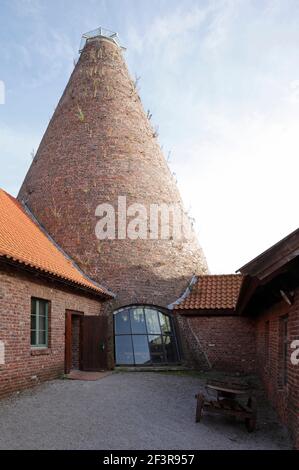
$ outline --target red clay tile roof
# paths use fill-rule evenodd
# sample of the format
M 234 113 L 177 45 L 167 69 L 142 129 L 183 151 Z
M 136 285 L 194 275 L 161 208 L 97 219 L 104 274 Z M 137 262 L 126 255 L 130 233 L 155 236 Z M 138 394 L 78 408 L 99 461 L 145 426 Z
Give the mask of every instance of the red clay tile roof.
M 85 276 L 75 265 L 47 236 L 26 212 L 20 203 L 14 198 L 4 191 L 0 189 L 0 257 L 5 258 L 37 270 L 65 281 L 79 288 L 91 291 L 105 297 L 114 297 L 110 292 Z
M 243 276 L 239 274 L 233 274 L 231 275 L 204 275 L 198 276 L 196 282 L 191 287 L 189 293 L 188 293 L 172 305 L 173 310 L 198 310 L 229 309 L 235 309 L 242 282 Z

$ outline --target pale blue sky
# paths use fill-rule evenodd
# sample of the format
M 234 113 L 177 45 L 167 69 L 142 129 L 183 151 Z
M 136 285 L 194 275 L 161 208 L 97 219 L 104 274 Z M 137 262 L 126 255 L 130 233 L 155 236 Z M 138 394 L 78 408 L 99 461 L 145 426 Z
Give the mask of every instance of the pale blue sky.
M 15 195 L 30 164 L 32 149 L 36 150 L 77 58 L 82 33 L 102 26 L 118 32 L 123 43 L 128 49 L 125 55 L 132 75 L 141 76 L 140 89 L 145 109 L 151 109 L 154 124 L 159 125 L 160 141 L 166 156 L 171 151 L 171 167 L 176 174 L 185 205 L 196 219 L 196 226 L 212 272 L 232 272 L 298 226 L 299 114 L 299 0 L 29 0 L 0 0 L 0 79 L 6 83 L 6 103 L 0 106 L 0 186 Z

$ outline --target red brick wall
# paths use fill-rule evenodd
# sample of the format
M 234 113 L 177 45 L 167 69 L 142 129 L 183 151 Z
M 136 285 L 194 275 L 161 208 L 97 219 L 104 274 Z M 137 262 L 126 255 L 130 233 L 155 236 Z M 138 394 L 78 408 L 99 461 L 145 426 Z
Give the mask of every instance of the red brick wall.
M 295 340 L 299 340 L 299 289 L 296 290 L 293 306 L 288 306 L 284 301 L 272 307 L 259 316 L 257 322 L 257 358 L 258 370 L 267 391 L 270 400 L 277 410 L 283 422 L 288 425 L 294 438 L 295 446 L 299 449 L 299 365 L 292 365 L 290 359 L 293 350 L 289 347 L 288 370 L 288 382 L 285 387 L 282 382 L 282 352 L 281 329 L 281 318 L 288 314 L 289 345 Z M 267 341 L 266 328 L 269 328 L 269 341 Z M 267 326 L 265 322 L 269 322 Z
M 184 356 L 187 362 L 197 368 L 204 369 L 212 368 L 232 372 L 250 373 L 254 372 L 256 368 L 255 359 L 255 326 L 254 321 L 246 317 L 230 316 L 190 316 L 178 315 L 177 317 Z
M 89 315 L 96 315 L 100 313 L 101 304 L 97 299 L 91 298 L 71 290 L 60 287 L 56 284 L 37 279 L 32 275 L 7 267 L 0 266 L 0 340 L 5 342 L 5 364 L 0 366 L 0 397 L 12 392 L 32 386 L 42 381 L 60 377 L 64 372 L 65 346 L 65 313 L 66 309 L 81 311 Z M 30 344 L 30 326 L 31 296 L 51 301 L 49 341 L 49 349 L 41 351 L 32 350 Z

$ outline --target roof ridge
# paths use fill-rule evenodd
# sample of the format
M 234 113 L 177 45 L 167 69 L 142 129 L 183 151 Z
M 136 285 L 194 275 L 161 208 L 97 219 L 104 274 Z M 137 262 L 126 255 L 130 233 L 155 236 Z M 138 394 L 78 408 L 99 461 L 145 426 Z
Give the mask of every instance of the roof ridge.
M 200 278 L 217 277 L 234 277 L 243 276 L 243 274 L 241 273 L 227 273 L 223 274 L 201 274 L 196 276 Z
M 193 275 L 186 289 L 180 298 L 179 298 L 175 301 L 167 306 L 168 309 L 172 310 L 174 309 L 176 305 L 178 305 L 189 296 L 192 291 L 193 286 L 197 284 L 198 280 L 198 276 L 194 275 Z

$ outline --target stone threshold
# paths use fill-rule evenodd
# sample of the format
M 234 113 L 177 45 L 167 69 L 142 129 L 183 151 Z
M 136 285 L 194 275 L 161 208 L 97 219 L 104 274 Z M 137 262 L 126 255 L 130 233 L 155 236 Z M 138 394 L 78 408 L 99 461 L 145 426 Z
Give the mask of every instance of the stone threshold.
M 108 376 L 112 373 L 111 371 L 95 372 L 82 371 L 78 370 L 72 370 L 69 374 L 65 375 L 65 378 L 71 380 L 92 381 L 96 381 Z
M 186 371 L 190 371 L 191 369 L 187 367 L 183 366 L 143 366 L 145 367 L 139 366 L 132 366 L 128 367 L 122 366 L 116 366 L 114 370 L 117 372 L 165 372 L 169 371 L 173 372 Z

